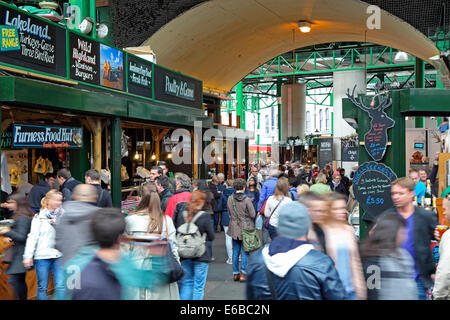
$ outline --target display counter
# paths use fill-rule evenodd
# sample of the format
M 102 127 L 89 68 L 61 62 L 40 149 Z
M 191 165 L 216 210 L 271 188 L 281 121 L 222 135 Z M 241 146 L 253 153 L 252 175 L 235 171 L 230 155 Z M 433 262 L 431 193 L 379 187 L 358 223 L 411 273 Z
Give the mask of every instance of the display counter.
M 8 265 L 3 263 L 1 257 L 5 249 L 9 246 L 4 241 L 4 237 L 0 236 L 0 300 L 14 300 L 14 292 L 8 282 L 8 275 L 4 274 L 4 271 L 7 269 Z M 26 279 L 28 290 L 28 300 L 35 300 L 37 292 L 37 280 L 36 273 L 34 269 L 30 270 L 32 271 L 27 272 Z M 50 272 L 49 286 L 48 291 L 48 295 L 53 294 L 54 289 L 52 272 Z

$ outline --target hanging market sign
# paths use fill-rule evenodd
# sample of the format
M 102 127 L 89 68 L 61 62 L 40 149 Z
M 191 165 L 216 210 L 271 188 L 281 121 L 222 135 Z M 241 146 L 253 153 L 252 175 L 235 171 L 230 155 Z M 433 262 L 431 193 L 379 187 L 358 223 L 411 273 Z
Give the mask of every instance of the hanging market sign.
M 10 125 L 7 129 L 2 132 L 1 137 L 1 145 L 0 149 L 4 150 L 5 149 L 10 149 L 12 148 L 13 134 L 12 129 L 12 125 Z
M 202 81 L 188 77 L 155 65 L 154 67 L 155 75 L 154 73 L 155 89 L 155 99 L 162 101 L 198 108 L 202 108 Z
M 353 191 L 356 199 L 359 203 L 364 212 L 363 218 L 365 221 L 372 222 L 383 212 L 393 206 L 391 195 L 391 182 L 398 178 L 391 168 L 382 163 L 372 162 L 364 162 L 355 173 L 353 180 Z
M 142 60 L 134 57 L 128 54 L 128 92 L 130 93 L 152 98 L 152 84 L 153 64 L 149 62 L 145 62 Z
M 23 67 L 64 77 L 66 76 L 66 49 L 65 45 L 57 47 L 57 43 L 65 43 L 66 39 L 66 33 L 65 29 L 29 14 L 24 11 L 11 8 L 3 4 L 0 4 L 0 25 L 2 25 L 2 43 L 0 57 L 0 61 L 12 65 Z
M 24 147 L 47 148 L 82 148 L 83 135 L 82 128 L 47 126 L 43 126 L 24 124 L 19 124 L 15 123 L 13 126 L 13 141 L 12 143 L 13 147 Z
M 332 162 L 333 146 L 333 138 L 320 138 L 322 139 L 318 139 L 319 143 L 319 167 L 322 168 L 326 166 L 328 164 Z
M 70 79 L 76 80 L 98 85 L 100 84 L 99 66 L 100 64 L 99 47 L 99 43 L 78 35 L 74 33 L 70 33 L 69 38 L 70 69 Z
M 392 104 L 392 100 L 387 93 L 380 92 L 381 87 L 381 83 L 378 78 L 375 87 L 375 96 L 373 96 L 371 101 L 370 106 L 365 106 L 360 99 L 358 102 L 354 96 L 356 85 L 354 87 L 351 96 L 348 88 L 347 93 L 347 97 L 358 107 L 364 111 L 367 112 L 371 120 L 371 127 L 370 131 L 366 133 L 364 137 L 365 149 L 374 161 L 381 161 L 385 154 L 387 148 L 388 138 L 387 130 L 395 126 L 395 121 L 388 116 L 385 111 Z M 377 106 L 375 100 L 379 101 Z

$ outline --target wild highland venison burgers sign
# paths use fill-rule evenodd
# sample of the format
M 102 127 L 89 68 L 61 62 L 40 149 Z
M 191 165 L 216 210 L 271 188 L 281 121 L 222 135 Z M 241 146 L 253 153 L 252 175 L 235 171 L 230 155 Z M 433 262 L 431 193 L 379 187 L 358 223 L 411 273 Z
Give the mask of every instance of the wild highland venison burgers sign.
M 71 33 L 70 32 L 69 38 L 70 48 L 69 46 L 70 62 L 70 78 L 76 80 L 98 85 L 100 84 L 99 67 L 100 60 L 99 55 L 99 43 L 90 40 L 84 37 Z
M 10 8 L 0 4 L 0 25 L 5 27 L 5 31 L 8 28 L 13 28 L 17 30 L 17 36 L 18 42 L 15 50 L 5 51 L 0 53 L 0 61 L 10 64 L 28 68 L 48 73 L 64 76 L 66 71 L 65 50 L 65 42 L 66 32 L 64 28 L 60 28 L 55 25 L 27 14 L 23 11 Z M 57 47 L 57 43 L 64 44 Z
M 42 126 L 23 124 L 14 124 L 13 129 L 13 147 L 24 147 L 47 148 L 82 148 L 82 143 L 83 139 L 82 132 L 82 128 L 66 127 Z
M 154 65 L 155 99 L 158 100 L 187 106 L 201 108 L 202 106 L 202 82 L 200 81 Z
M 368 113 L 371 120 L 371 128 L 369 132 L 367 132 L 364 138 L 365 148 L 368 153 L 374 161 L 381 161 L 383 158 L 387 148 L 388 138 L 387 130 L 395 125 L 395 121 L 388 116 L 385 111 L 392 104 L 392 100 L 387 93 L 381 93 L 380 90 L 381 86 L 379 78 L 375 87 L 375 96 L 373 96 L 370 106 L 365 106 L 360 99 L 357 101 L 354 95 L 356 84 L 351 95 L 348 88 L 347 92 L 347 96 L 353 103 L 364 111 Z M 378 105 L 376 106 L 375 101 L 376 97 L 378 100 Z
M 363 220 L 371 222 L 375 221 L 379 214 L 393 206 L 391 195 L 391 182 L 398 178 L 397 177 L 390 167 L 388 167 L 382 163 L 372 162 L 364 162 L 355 173 L 353 180 L 353 190 L 356 198 L 364 212 Z

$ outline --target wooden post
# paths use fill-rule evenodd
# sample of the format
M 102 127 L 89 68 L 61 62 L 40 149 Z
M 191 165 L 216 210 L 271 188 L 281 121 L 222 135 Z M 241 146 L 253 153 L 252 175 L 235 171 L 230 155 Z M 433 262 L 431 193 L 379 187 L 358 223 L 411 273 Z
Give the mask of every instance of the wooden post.
M 93 143 L 94 141 L 93 149 L 94 169 L 98 170 L 99 174 L 101 172 L 102 162 L 101 152 L 102 146 L 102 130 L 103 128 L 101 119 L 93 119 L 89 117 L 87 117 L 85 122 L 84 123 L 91 133 L 92 133 L 93 137 Z

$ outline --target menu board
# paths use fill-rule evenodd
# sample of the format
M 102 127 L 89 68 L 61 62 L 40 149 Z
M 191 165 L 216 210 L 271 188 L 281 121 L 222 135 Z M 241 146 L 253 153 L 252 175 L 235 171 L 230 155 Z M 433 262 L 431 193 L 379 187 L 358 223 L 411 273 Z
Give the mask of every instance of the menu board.
M 99 67 L 100 63 L 99 48 L 99 43 L 82 36 L 80 36 L 74 33 L 70 33 L 69 40 L 70 68 L 70 78 L 74 80 L 90 83 L 96 85 L 100 85 L 100 80 Z
M 141 59 L 128 55 L 128 92 L 131 93 L 147 97 L 152 99 L 152 88 L 153 64 L 145 61 Z
M 366 162 L 361 165 L 355 173 L 353 180 L 353 192 L 360 206 L 364 211 L 363 220 L 371 222 L 375 221 L 379 214 L 380 214 L 393 206 L 391 195 L 391 182 L 397 179 L 397 177 L 390 167 L 388 167 L 382 163 L 370 162 Z
M 154 64 L 154 79 L 155 99 L 167 102 L 191 107 L 202 108 L 202 82 L 198 80 L 177 73 L 158 66 Z
M 13 126 L 13 141 L 12 143 L 13 147 L 24 147 L 47 148 L 82 148 L 83 135 L 83 131 L 81 127 L 71 127 L 49 126 L 43 126 L 24 124 L 19 124 L 15 123 Z
M 388 138 L 387 130 L 395 125 L 395 121 L 388 117 L 384 111 L 373 111 L 370 113 L 371 121 L 371 130 L 367 132 L 364 138 L 366 151 L 367 151 L 374 161 L 381 161 L 386 151 L 387 144 Z
M 342 146 L 342 154 L 341 152 L 343 162 L 358 162 L 358 146 Z
M 319 168 L 323 168 L 328 164 L 332 162 L 333 146 L 333 138 L 320 138 L 322 139 L 318 139 L 319 143 L 318 145 L 319 147 Z
M 17 29 L 18 45 L 9 48 L 0 52 L 0 62 L 31 69 L 64 77 L 66 76 L 66 33 L 65 29 L 46 21 L 27 14 L 26 12 L 10 8 L 0 3 L 0 25 L 4 26 L 3 30 L 12 29 Z M 15 41 L 12 37 L 9 41 Z

